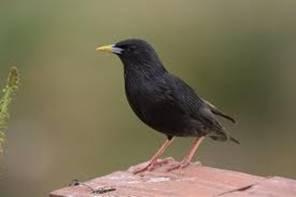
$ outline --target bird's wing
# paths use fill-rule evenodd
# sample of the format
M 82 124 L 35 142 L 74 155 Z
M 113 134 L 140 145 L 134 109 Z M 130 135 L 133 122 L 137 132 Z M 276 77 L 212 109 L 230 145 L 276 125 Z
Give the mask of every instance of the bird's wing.
M 172 75 L 173 74 L 169 74 L 169 76 L 170 84 L 174 84 L 174 87 L 173 87 L 176 91 L 176 96 L 179 96 L 178 100 L 182 103 L 183 102 L 183 107 L 187 107 L 191 108 L 186 110 L 195 112 L 197 107 L 198 108 L 204 104 L 208 107 L 213 114 L 220 116 L 229 120 L 234 123 L 236 122 L 233 118 L 228 115 L 224 113 L 211 103 L 208 101 L 199 97 L 192 88 L 188 85 L 182 80 L 177 77 Z M 175 82 L 170 82 L 173 80 Z
M 199 97 L 191 87 L 184 82 L 184 81 L 173 75 L 169 74 L 167 78 L 167 84 L 171 84 L 170 85 L 166 85 L 172 90 L 171 92 L 171 96 L 174 103 L 175 101 L 175 106 L 181 109 L 183 109 L 184 113 L 186 114 L 197 121 L 199 121 L 210 130 L 222 130 L 222 127 L 218 121 L 216 120 L 214 115 L 210 107 L 204 101 L 204 100 Z
M 170 97 L 175 98 L 172 99 L 177 107 L 184 110 L 184 113 L 186 113 L 196 121 L 199 126 L 201 122 L 206 128 L 206 130 L 212 131 L 216 134 L 210 136 L 214 139 L 223 141 L 229 139 L 234 142 L 239 143 L 238 141 L 229 135 L 215 117 L 214 114 L 219 115 L 228 119 L 234 122 L 234 119 L 226 115 L 219 110 L 213 105 L 207 101 L 199 97 L 191 87 L 184 82 L 184 81 L 173 75 L 169 74 L 167 78 L 168 82 L 167 84 L 172 84 L 169 89 L 172 89 Z
M 218 109 L 218 108 L 208 101 L 204 99 L 202 99 L 205 104 L 210 108 L 211 112 L 215 114 L 216 115 L 218 115 L 227 119 L 234 123 L 236 123 L 236 121 L 231 117 L 227 115 Z
M 191 116 L 195 116 L 195 113 L 199 111 L 198 110 L 203 104 L 204 103 L 202 99 L 200 99 L 192 88 L 182 80 L 179 78 L 173 75 L 168 73 L 163 79 L 165 80 L 164 83 L 164 88 L 169 90 L 166 91 L 170 94 L 167 94 L 171 101 L 174 102 L 174 105 L 179 108 L 183 110 L 183 111 Z

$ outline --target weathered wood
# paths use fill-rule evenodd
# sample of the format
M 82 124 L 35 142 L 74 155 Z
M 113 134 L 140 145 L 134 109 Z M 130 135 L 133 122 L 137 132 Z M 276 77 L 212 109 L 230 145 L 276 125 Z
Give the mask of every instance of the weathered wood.
M 102 196 L 123 197 L 127 196 L 132 197 L 179 197 L 183 196 L 190 197 L 220 197 L 265 197 L 269 196 L 276 197 L 296 197 L 296 181 L 291 179 L 276 177 L 262 177 L 234 171 L 213 168 L 200 165 L 196 163 L 191 165 L 186 168 L 166 173 L 166 169 L 170 166 L 176 164 L 175 160 L 169 158 L 168 163 L 158 168 L 152 172 L 147 172 L 141 175 L 133 175 L 131 171 L 145 163 L 132 167 L 126 171 L 118 171 L 111 174 L 93 179 L 76 186 L 66 187 L 52 192 L 49 197 L 87 197 Z

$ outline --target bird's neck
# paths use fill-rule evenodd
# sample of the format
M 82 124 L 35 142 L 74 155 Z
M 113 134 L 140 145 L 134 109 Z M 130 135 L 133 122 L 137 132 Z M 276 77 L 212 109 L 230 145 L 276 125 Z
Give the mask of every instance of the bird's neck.
M 153 80 L 166 73 L 167 73 L 167 71 L 160 62 L 159 65 L 154 65 L 152 66 L 148 64 L 144 64 L 142 63 L 141 64 L 137 64 L 131 65 L 130 63 L 127 67 L 127 65 L 124 65 L 124 72 L 125 80 L 135 80 L 135 82 L 139 80 Z

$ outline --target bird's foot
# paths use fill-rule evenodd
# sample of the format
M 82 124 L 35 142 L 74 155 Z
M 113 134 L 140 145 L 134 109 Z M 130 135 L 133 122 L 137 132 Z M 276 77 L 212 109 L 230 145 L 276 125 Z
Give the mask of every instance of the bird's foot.
M 147 163 L 144 167 L 136 169 L 137 170 L 133 171 L 133 174 L 137 174 L 147 171 L 152 171 L 156 169 L 156 168 L 166 164 L 169 162 L 169 157 L 168 159 L 160 160 L 160 159 L 149 161 L 148 164 Z
M 187 160 L 184 160 L 174 165 L 169 167 L 167 170 L 167 172 L 170 172 L 174 170 L 181 169 L 188 167 L 191 163 L 191 162 Z

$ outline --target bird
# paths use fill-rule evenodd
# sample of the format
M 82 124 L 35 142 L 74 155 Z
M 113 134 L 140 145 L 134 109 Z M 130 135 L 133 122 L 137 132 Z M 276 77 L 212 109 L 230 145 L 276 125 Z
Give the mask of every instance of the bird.
M 151 158 L 146 165 L 134 171 L 135 174 L 147 171 L 152 171 L 166 160 L 160 160 L 160 158 L 168 147 L 170 146 L 176 137 L 195 137 L 191 147 L 181 162 L 169 168 L 168 171 L 187 167 L 191 162 L 201 142 L 207 137 L 217 141 L 231 141 L 239 144 L 239 141 L 230 135 L 218 120 L 216 116 L 220 116 L 234 123 L 234 119 L 220 110 L 215 106 L 206 100 L 202 98 L 183 80 L 167 70 L 161 60 L 154 48 L 146 40 L 132 38 L 117 42 L 114 44 L 101 46 L 95 49 L 96 51 L 113 53 L 118 56 L 123 65 L 125 89 L 125 93 L 129 104 L 133 111 L 141 121 L 153 129 L 165 135 L 166 139 L 159 149 Z

